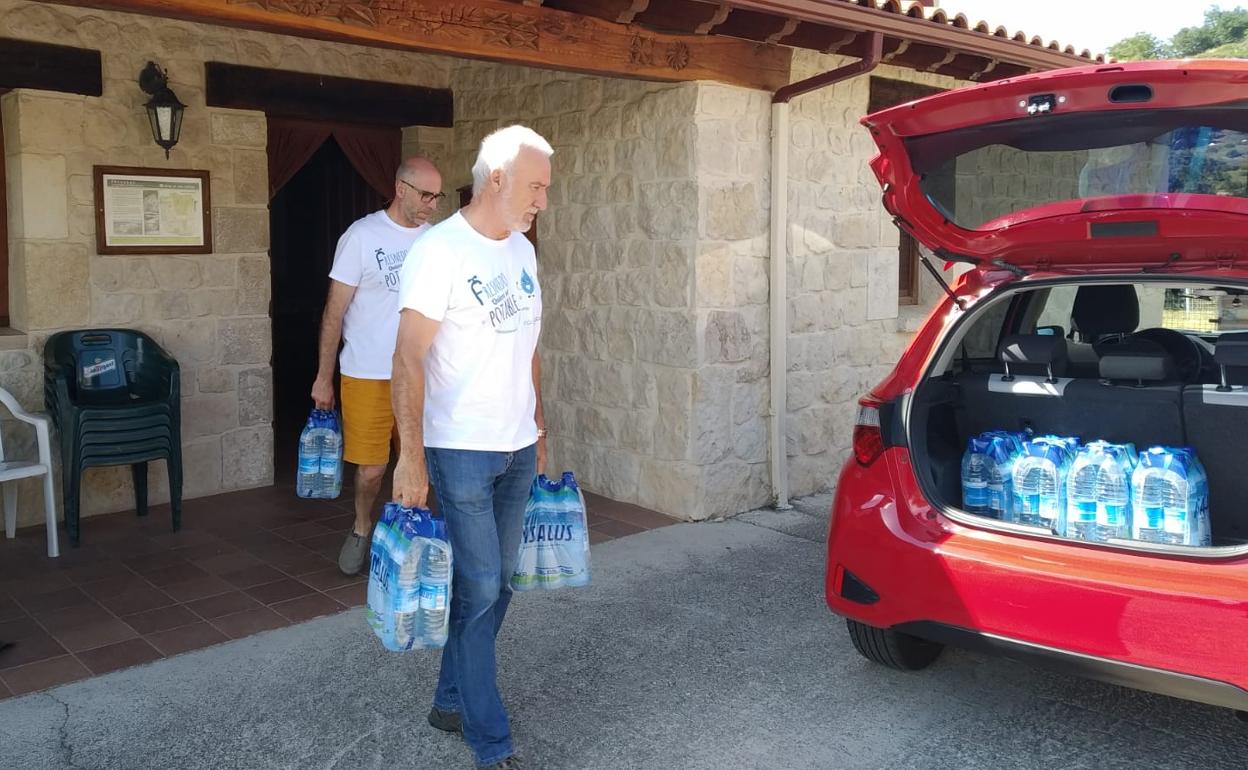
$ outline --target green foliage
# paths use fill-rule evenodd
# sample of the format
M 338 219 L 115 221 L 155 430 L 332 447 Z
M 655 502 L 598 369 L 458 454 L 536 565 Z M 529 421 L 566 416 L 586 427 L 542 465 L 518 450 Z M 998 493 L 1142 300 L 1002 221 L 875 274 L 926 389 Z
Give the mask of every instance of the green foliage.
M 1226 11 L 1217 5 L 1206 10 L 1204 23 L 1200 26 L 1186 27 L 1176 32 L 1167 43 L 1148 33 L 1138 33 L 1122 40 L 1110 47 L 1108 53 L 1119 60 L 1126 61 L 1148 59 L 1199 57 L 1206 58 L 1248 58 L 1248 10 L 1241 6 Z
M 1108 52 L 1111 56 L 1120 61 L 1129 61 L 1167 58 L 1170 54 L 1168 46 L 1152 34 L 1141 32 L 1118 42 L 1109 48 Z

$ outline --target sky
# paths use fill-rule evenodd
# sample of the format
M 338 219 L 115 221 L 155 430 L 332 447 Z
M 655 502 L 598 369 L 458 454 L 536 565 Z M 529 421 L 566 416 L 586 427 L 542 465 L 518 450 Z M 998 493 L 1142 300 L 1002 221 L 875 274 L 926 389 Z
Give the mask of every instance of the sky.
M 1228 9 L 1248 3 L 1232 0 L 1220 3 L 1204 0 L 1136 2 L 1129 0 L 939 0 L 938 5 L 950 15 L 963 12 L 973 23 L 982 19 L 993 27 L 1004 26 L 1012 32 L 1023 30 L 1028 36 L 1039 35 L 1046 41 L 1057 40 L 1064 46 L 1068 44 L 1079 50 L 1087 48 L 1094 54 L 1103 53 L 1111 45 L 1138 32 L 1150 32 L 1164 41 L 1184 27 L 1202 25 L 1205 10 L 1215 4 Z

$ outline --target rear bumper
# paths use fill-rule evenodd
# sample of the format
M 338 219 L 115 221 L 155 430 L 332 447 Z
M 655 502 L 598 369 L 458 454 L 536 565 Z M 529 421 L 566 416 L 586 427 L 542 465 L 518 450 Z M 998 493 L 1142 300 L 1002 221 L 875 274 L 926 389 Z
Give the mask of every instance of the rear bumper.
M 1244 709 L 1248 703 L 1248 560 L 1212 562 L 1128 553 L 981 529 L 952 522 L 931 507 L 919 492 L 906 450 L 894 447 L 867 469 L 850 460 L 841 474 L 829 529 L 826 599 L 833 612 L 879 627 L 895 627 L 926 638 L 1001 649 L 1097 678 L 1186 698 Z M 847 570 L 879 598 L 865 604 L 842 595 Z
M 921 638 L 966 649 L 975 649 L 1029 662 L 1087 678 L 1207 704 L 1248 711 L 1248 690 L 1226 682 L 1081 654 L 929 621 L 900 624 L 896 629 Z

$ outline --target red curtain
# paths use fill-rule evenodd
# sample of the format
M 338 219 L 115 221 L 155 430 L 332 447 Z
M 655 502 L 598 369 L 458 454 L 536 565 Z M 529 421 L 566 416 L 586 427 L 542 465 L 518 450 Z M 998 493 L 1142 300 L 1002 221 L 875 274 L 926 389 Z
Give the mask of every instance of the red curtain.
M 395 172 L 401 160 L 401 131 L 397 128 L 383 128 L 342 124 L 330 124 L 268 116 L 269 196 L 270 200 L 298 171 L 332 134 L 358 174 L 387 201 L 393 198 Z

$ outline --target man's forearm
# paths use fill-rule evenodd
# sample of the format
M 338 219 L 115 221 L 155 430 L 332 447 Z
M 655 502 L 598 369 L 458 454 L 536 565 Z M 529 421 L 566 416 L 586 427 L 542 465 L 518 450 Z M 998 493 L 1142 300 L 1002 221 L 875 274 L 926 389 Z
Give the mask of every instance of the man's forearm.
M 545 425 L 544 412 L 542 400 L 541 381 L 541 366 L 538 354 L 535 352 L 532 365 L 532 376 L 536 402 L 534 415 L 536 424 L 539 429 L 544 429 Z
M 328 379 L 333 375 L 339 344 L 341 340 L 342 320 L 341 315 L 332 313 L 327 309 L 322 320 L 319 345 L 317 377 Z
M 423 464 L 423 409 L 425 382 L 422 362 L 411 353 L 405 353 L 400 350 L 394 357 L 391 387 L 392 391 L 392 404 L 401 446 L 405 451 L 410 447 L 419 463 Z

